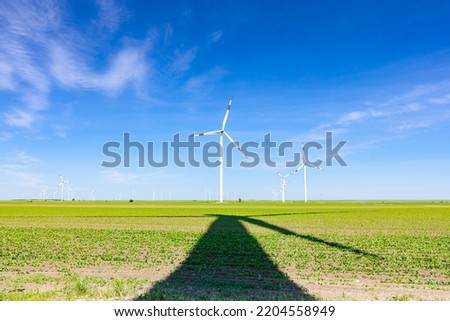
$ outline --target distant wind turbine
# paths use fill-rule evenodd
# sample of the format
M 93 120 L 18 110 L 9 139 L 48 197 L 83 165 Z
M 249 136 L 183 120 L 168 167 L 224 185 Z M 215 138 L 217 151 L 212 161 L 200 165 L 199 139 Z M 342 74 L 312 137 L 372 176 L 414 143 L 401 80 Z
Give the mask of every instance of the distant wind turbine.
M 285 175 L 281 175 L 278 171 L 277 174 L 280 178 L 280 183 L 281 199 L 282 203 L 285 203 L 285 192 L 287 185 L 288 182 L 286 178 L 292 175 L 292 173 L 287 174 Z
M 64 186 L 65 184 L 69 184 L 70 182 L 71 181 L 64 180 L 63 176 L 62 175 L 61 173 L 60 175 L 60 182 L 58 186 L 61 190 L 61 194 L 60 201 L 64 201 Z
M 91 194 L 90 192 L 90 197 L 91 201 L 94 201 L 95 199 L 95 189 L 92 189 Z
M 275 202 L 278 198 L 278 191 L 276 189 L 272 189 L 272 201 Z
M 306 155 L 304 150 L 304 146 L 302 143 L 302 153 L 301 151 L 302 157 L 302 164 L 293 172 L 290 174 L 292 175 L 296 174 L 299 170 L 303 168 L 304 174 L 304 201 L 306 204 L 308 199 L 307 194 L 307 172 L 306 168 L 309 167 L 315 168 L 319 170 L 321 170 L 322 169 L 318 166 L 316 166 L 310 162 L 306 159 Z
M 220 135 L 219 138 L 220 149 L 219 153 L 219 163 L 220 161 L 219 168 L 219 203 L 223 203 L 224 198 L 223 191 L 223 159 L 224 161 L 223 152 L 223 135 L 225 135 L 230 142 L 247 158 L 245 154 L 239 146 L 231 137 L 225 130 L 225 128 L 232 103 L 233 97 L 230 97 L 229 103 L 223 120 L 221 129 L 192 135 L 193 137 L 213 135 Z
M 48 189 L 47 187 L 43 187 L 41 190 L 41 194 L 42 200 L 44 200 L 45 202 L 46 198 L 46 193 Z

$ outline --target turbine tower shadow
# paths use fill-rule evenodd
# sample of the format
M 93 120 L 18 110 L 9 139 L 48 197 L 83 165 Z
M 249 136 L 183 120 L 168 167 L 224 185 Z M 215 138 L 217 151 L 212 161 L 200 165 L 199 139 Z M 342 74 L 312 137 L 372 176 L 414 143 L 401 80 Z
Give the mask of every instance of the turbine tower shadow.
M 287 275 L 280 271 L 253 236 L 248 232 L 240 221 L 243 216 L 213 215 L 217 218 L 197 243 L 192 251 L 179 268 L 165 279 L 158 282 L 145 293 L 136 298 L 136 300 L 317 300 L 304 288 L 299 286 L 289 279 Z

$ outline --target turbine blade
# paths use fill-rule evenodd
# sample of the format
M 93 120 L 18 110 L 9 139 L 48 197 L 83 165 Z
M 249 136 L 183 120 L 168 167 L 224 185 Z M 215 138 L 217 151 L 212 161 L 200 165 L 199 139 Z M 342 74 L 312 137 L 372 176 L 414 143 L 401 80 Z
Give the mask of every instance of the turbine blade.
M 192 134 L 189 136 L 194 137 L 205 136 L 219 134 L 223 131 L 219 130 L 214 130 L 216 131 L 203 132 L 203 133 L 196 134 Z
M 304 164 L 306 161 L 305 151 L 304 148 L 304 144 L 302 143 L 301 153 L 301 157 Z
M 301 169 L 305 166 L 305 163 L 302 163 L 297 169 L 293 171 L 291 175 L 294 175 L 295 174 Z
M 233 97 L 230 97 L 229 103 L 223 120 L 222 126 L 222 130 L 226 129 L 225 128 L 228 117 L 230 110 L 232 102 Z
M 312 163 L 307 162 L 306 161 L 303 165 L 313 168 L 320 170 L 322 170 L 322 168 L 318 166 L 313 165 Z
M 223 133 L 230 141 L 242 154 L 244 156 L 248 159 L 247 155 L 246 155 L 240 147 L 231 137 L 227 132 L 223 131 Z

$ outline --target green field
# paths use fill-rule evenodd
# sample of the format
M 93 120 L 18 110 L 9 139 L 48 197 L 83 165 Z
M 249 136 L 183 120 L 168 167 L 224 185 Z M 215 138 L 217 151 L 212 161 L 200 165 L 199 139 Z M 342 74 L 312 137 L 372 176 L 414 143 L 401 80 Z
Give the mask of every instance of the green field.
M 450 300 L 450 204 L 446 202 L 348 202 L 278 203 L 266 202 L 221 204 L 197 202 L 148 203 L 142 202 L 0 202 L 0 300 L 125 300 L 136 299 L 159 300 L 444 300 Z

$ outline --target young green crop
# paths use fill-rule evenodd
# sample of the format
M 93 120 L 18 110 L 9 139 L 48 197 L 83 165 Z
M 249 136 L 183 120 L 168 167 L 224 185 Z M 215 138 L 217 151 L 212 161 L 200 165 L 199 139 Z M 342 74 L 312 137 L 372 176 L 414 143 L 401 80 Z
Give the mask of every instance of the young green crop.
M 25 300 L 124 299 L 240 299 L 298 300 L 304 299 L 449 299 L 450 281 L 450 205 L 446 203 L 392 202 L 388 203 L 338 202 L 280 204 L 267 202 L 217 204 L 196 202 L 149 203 L 141 202 L 29 202 L 0 202 L 0 300 Z

